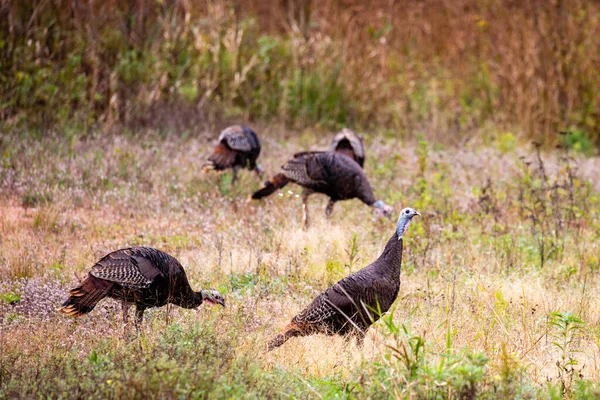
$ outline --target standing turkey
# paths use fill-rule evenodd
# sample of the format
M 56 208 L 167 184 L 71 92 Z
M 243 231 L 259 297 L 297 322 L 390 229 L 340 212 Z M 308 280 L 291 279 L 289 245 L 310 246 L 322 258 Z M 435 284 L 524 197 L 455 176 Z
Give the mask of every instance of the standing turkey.
M 401 211 L 396 230 L 387 243 L 380 257 L 370 265 L 341 280 L 316 297 L 308 307 L 294 317 L 283 333 L 275 336 L 268 344 L 268 349 L 271 350 L 284 344 L 289 338 L 296 336 L 303 336 L 319 333 L 331 335 L 338 334 L 349 338 L 355 336 L 359 346 L 362 346 L 366 332 L 371 325 L 379 319 L 382 314 L 388 311 L 396 299 L 399 291 L 403 243 L 402 237 L 413 217 L 421 214 L 412 208 L 406 208 Z
M 215 290 L 209 290 L 193 291 L 189 284 L 185 271 L 177 259 L 164 252 L 154 248 L 144 247 L 132 247 L 114 251 L 101 258 L 91 269 L 86 279 L 77 287 L 69 291 L 70 297 L 63 303 L 59 311 L 68 315 L 79 317 L 92 311 L 98 302 L 107 296 L 122 302 L 123 322 L 127 326 L 128 318 L 127 312 L 131 305 L 136 304 L 136 326 L 139 327 L 143 319 L 143 314 L 146 308 L 155 307 L 161 307 L 169 303 L 185 308 L 193 309 L 198 307 L 204 302 L 226 306 L 223 296 Z
M 303 205 L 303 218 L 305 227 L 309 226 L 309 217 L 307 199 L 309 195 L 315 192 L 326 194 L 330 199 L 325 210 L 328 219 L 331 214 L 336 201 L 357 198 L 368 205 L 376 208 L 379 215 L 388 216 L 393 209 L 380 200 L 375 199 L 371 186 L 362 168 L 353 159 L 335 152 L 302 152 L 296 154 L 281 167 L 282 171 L 265 183 L 264 187 L 253 194 L 251 199 L 259 199 L 267 196 L 291 182 L 295 183 L 303 187 L 302 197 Z
M 260 176 L 263 170 L 256 162 L 261 150 L 261 145 L 257 134 L 249 128 L 244 126 L 234 125 L 223 130 L 219 136 L 217 145 L 203 167 L 204 172 L 211 170 L 222 171 L 229 168 L 233 168 L 233 175 L 232 182 L 234 185 L 237 181 L 237 173 L 240 168 L 246 168 L 254 171 Z
M 334 151 L 347 156 L 355 160 L 360 166 L 364 168 L 365 150 L 363 138 L 349 129 L 345 128 L 335 135 L 330 146 L 330 151 Z

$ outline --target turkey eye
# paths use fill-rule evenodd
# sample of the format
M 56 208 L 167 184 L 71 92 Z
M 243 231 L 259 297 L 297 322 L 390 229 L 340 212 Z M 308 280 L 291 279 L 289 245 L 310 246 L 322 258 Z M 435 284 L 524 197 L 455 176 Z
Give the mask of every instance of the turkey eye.
M 409 210 L 407 210 L 406 209 L 405 214 L 409 214 Z

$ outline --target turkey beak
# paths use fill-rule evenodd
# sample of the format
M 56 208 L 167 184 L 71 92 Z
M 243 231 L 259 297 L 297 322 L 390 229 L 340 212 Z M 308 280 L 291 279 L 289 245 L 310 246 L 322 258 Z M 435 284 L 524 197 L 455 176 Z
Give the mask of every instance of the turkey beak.
M 225 308 L 226 308 L 225 301 L 224 299 L 217 299 L 216 302 Z
M 419 214 L 419 212 L 415 210 L 416 214 L 416 215 L 421 216 L 422 216 L 420 212 Z
M 391 207 L 387 206 L 386 206 L 382 208 L 378 208 L 375 210 L 375 214 L 379 217 L 384 217 L 389 220 L 391 220 L 392 216 L 393 209 Z
M 392 220 L 393 216 L 393 208 L 391 206 L 387 206 L 384 213 L 385 217 L 389 220 Z

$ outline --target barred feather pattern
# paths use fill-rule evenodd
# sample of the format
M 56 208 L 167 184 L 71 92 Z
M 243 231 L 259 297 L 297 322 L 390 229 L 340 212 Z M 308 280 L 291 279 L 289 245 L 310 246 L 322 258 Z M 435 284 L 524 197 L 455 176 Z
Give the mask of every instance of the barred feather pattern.
M 63 304 L 59 311 L 71 316 L 80 316 L 93 310 L 96 304 L 105 297 L 110 297 L 125 303 L 136 304 L 138 312 L 142 315 L 145 308 L 150 307 L 160 307 L 170 303 L 187 308 L 197 308 L 203 301 L 201 292 L 194 292 L 190 286 L 184 269 L 176 259 L 168 254 L 157 249 L 148 247 L 132 247 L 114 251 L 101 258 L 91 269 L 86 279 L 82 281 L 80 285 L 69 292 L 70 296 Z
M 300 313 L 294 317 L 283 333 L 276 336 L 269 342 L 269 350 L 280 346 L 292 337 L 309 335 L 315 333 L 348 335 L 355 334 L 359 337 L 363 337 L 367 329 L 380 318 L 382 314 L 388 311 L 396 299 L 400 288 L 400 272 L 402 257 L 402 241 L 395 232 L 387 243 L 382 253 L 378 259 L 366 267 L 344 278 L 320 294 Z
M 256 134 L 248 128 L 237 125 L 224 129 L 219 136 L 218 141 L 221 142 L 225 141 L 231 149 L 244 152 L 249 152 L 253 150 L 260 149 L 260 143 Z
M 212 290 L 193 291 L 182 266 L 176 259 L 168 254 L 156 249 L 147 247 L 132 247 L 115 251 L 106 255 L 95 264 L 86 278 L 82 281 L 80 285 L 69 292 L 71 296 L 64 302 L 58 311 L 68 315 L 78 317 L 92 311 L 97 303 L 105 297 L 110 297 L 122 302 L 123 312 L 123 323 L 127 327 L 127 309 L 134 303 L 136 307 L 136 327 L 140 327 L 145 309 L 151 307 L 161 307 L 169 303 L 174 304 L 180 307 L 192 309 L 200 306 L 204 300 L 212 304 L 219 304 L 225 307 L 225 301 L 222 295 L 216 291 Z
M 289 160 L 286 164 L 281 167 L 284 175 L 290 180 L 302 186 L 308 186 L 320 184 L 326 184 L 328 183 L 315 174 L 311 176 L 308 170 L 309 157 L 305 156 L 298 157 L 295 155 L 293 159 Z
M 343 200 L 357 198 L 368 205 L 372 205 L 376 201 L 370 184 L 362 168 L 353 160 L 343 155 L 333 152 L 315 152 L 298 153 L 282 167 L 282 173 L 291 181 L 316 192 L 324 193 L 334 200 Z
M 211 170 L 222 171 L 230 168 L 234 168 L 234 181 L 236 178 L 236 168 L 240 167 L 255 171 L 260 174 L 261 169 L 257 164 L 257 160 L 260 154 L 261 146 L 258 136 L 252 129 L 243 126 L 235 125 L 224 129 L 219 136 L 219 142 L 203 166 L 203 171 L 207 172 Z
M 281 172 L 266 182 L 263 187 L 252 195 L 252 199 L 259 199 L 268 196 L 273 193 L 279 188 L 284 186 L 289 182 L 295 183 L 306 189 L 306 196 L 313 192 L 322 193 L 330 197 L 332 202 L 357 198 L 369 206 L 374 206 L 376 202 L 372 188 L 362 168 L 351 158 L 335 152 L 310 151 L 297 153 L 281 167 Z
M 98 278 L 119 284 L 127 288 L 138 289 L 148 288 L 158 276 L 166 276 L 170 269 L 183 269 L 180 263 L 174 258 L 168 254 L 156 249 L 147 247 L 136 247 L 118 250 L 107 255 L 98 261 L 91 269 L 90 274 Z
M 337 310 L 333 306 L 330 300 L 329 302 L 326 295 L 325 297 L 324 293 L 315 298 L 309 307 L 308 307 L 299 314 L 292 319 L 292 322 L 303 322 L 313 324 L 324 321 L 337 313 Z
M 92 276 L 88 276 L 81 284 L 80 286 L 69 291 L 71 297 L 65 301 L 59 311 L 70 316 L 79 317 L 92 311 L 97 303 L 105 297 L 113 287 L 113 283 L 96 278 Z

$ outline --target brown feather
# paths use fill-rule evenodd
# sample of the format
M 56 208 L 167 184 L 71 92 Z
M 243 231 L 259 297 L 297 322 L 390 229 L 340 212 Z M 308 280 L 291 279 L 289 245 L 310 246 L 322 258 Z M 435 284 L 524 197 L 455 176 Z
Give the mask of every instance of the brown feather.
M 284 344 L 288 340 L 292 337 L 300 336 L 304 336 L 310 334 L 310 330 L 304 324 L 300 324 L 292 322 L 286 326 L 283 333 L 278 334 L 269 341 L 268 346 L 268 352 Z
M 289 180 L 283 173 L 279 173 L 271 178 L 270 180 L 266 181 L 263 188 L 257 191 L 252 195 L 252 199 L 259 199 L 271 195 L 272 193 L 288 184 Z
M 358 338 L 358 344 L 361 345 L 366 332 L 372 324 L 378 320 L 382 314 L 388 311 L 397 298 L 400 285 L 400 270 L 401 266 L 403 241 L 395 232 L 389 240 L 379 258 L 364 268 L 342 279 L 316 297 L 304 310 L 294 317 L 283 333 L 275 336 L 268 344 L 268 349 L 271 350 L 282 345 L 289 339 L 296 336 L 304 336 L 319 333 L 332 335 L 337 334 L 344 336 L 353 335 Z
M 233 167 L 236 157 L 236 152 L 228 147 L 223 143 L 219 143 L 214 149 L 212 154 L 210 155 L 206 164 L 204 165 L 203 170 L 205 171 L 213 169 L 219 171 L 229 168 Z
M 161 271 L 157 268 L 155 266 L 152 261 L 146 258 L 138 256 L 131 256 L 137 263 L 140 273 L 147 279 L 151 281 L 157 277 L 162 275 Z
M 339 148 L 335 150 L 337 153 L 342 154 L 358 162 L 357 158 L 356 158 L 354 153 L 352 149 L 350 148 Z
M 106 296 L 114 284 L 108 281 L 90 275 L 82 282 L 80 286 L 69 291 L 70 297 L 63 303 L 61 308 L 58 311 L 72 316 L 79 317 L 92 311 L 97 303 Z

